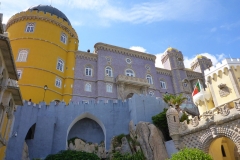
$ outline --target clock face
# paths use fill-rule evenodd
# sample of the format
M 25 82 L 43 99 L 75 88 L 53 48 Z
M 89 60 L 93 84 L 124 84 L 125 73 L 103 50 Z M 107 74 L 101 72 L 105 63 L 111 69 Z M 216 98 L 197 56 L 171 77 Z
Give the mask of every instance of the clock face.
M 112 60 L 108 57 L 107 60 L 109 62 Z
M 133 63 L 132 62 L 130 58 L 126 58 L 126 62 L 129 64 Z

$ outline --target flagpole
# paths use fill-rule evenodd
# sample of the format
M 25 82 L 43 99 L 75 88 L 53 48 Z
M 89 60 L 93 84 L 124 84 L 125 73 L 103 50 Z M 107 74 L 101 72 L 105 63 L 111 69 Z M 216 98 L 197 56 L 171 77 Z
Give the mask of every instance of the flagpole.
M 207 106 L 204 94 L 203 92 L 203 96 L 205 107 L 206 107 L 206 111 L 208 111 L 208 106 Z M 198 78 L 198 84 L 199 82 L 201 91 L 203 91 L 201 84 Z

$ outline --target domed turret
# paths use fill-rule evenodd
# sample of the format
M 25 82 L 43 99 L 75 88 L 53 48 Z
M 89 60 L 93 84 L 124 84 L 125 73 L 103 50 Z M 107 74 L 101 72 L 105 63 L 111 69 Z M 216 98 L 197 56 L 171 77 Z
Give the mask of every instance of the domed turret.
M 66 21 L 71 25 L 70 21 L 68 19 L 64 13 L 63 13 L 59 10 L 58 9 L 48 5 L 39 5 L 31 7 L 27 10 L 32 11 L 43 11 L 45 13 L 50 13 L 51 15 L 55 15 L 60 18 L 61 18 Z
M 48 103 L 55 100 L 61 101 L 63 100 L 68 103 L 72 98 L 74 70 L 75 64 L 75 52 L 78 47 L 78 38 L 77 34 L 71 25 L 66 15 L 59 10 L 51 6 L 45 5 L 36 5 L 38 6 L 31 7 L 25 11 L 16 14 L 10 18 L 7 24 L 6 29 L 9 34 L 9 39 L 11 39 L 11 44 L 19 76 L 20 77 L 18 82 L 24 99 L 26 100 L 31 99 L 33 103 L 38 103 L 42 101 Z

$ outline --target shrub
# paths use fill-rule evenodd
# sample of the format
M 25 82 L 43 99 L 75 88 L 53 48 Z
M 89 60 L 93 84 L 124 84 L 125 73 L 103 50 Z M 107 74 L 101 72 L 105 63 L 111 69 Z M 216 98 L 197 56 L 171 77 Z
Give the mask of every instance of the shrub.
M 173 154 L 171 159 L 169 160 L 213 160 L 210 155 L 205 153 L 201 150 L 193 148 L 185 148 L 183 149 L 177 153 Z
M 170 138 L 169 133 L 167 121 L 166 113 L 168 109 L 164 108 L 163 112 L 160 113 L 152 117 L 153 124 L 161 130 L 163 134 L 166 141 L 169 140 L 171 140 L 171 136 Z
M 96 155 L 92 153 L 89 153 L 81 151 L 66 150 L 64 151 L 60 151 L 59 153 L 55 154 L 48 155 L 45 159 L 46 160 L 100 160 L 100 158 Z
M 141 152 L 143 151 L 137 151 L 136 153 L 132 155 L 128 153 L 129 154 L 124 154 L 122 155 L 121 153 L 117 152 L 113 154 L 113 159 L 111 160 L 146 160 L 146 159 L 143 153 Z
M 180 119 L 180 122 L 184 122 L 182 121 L 187 120 L 187 124 L 189 124 L 190 119 L 189 121 L 188 116 L 184 111 L 183 114 Z

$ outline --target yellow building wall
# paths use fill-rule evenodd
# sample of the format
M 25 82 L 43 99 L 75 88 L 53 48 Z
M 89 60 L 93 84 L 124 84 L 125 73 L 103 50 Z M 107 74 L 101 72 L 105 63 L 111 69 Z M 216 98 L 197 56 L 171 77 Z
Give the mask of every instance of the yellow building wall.
M 3 160 L 5 156 L 6 146 L 2 146 L 0 149 L 0 159 Z
M 230 79 L 229 74 L 230 74 L 228 70 L 226 75 L 225 73 L 224 75 L 224 72 L 220 77 L 215 74 L 213 81 L 212 79 L 212 84 L 211 84 L 213 88 L 214 92 L 213 94 L 215 95 L 218 105 L 222 105 L 233 100 L 237 98 L 236 94 L 234 90 L 233 85 Z M 224 97 L 221 97 L 219 93 L 220 88 L 219 90 L 218 84 L 219 85 L 220 84 L 226 84 L 226 85 L 229 89 L 230 90 L 230 94 Z
M 209 100 L 205 100 L 205 102 L 203 101 L 199 101 L 201 102 L 197 105 L 199 110 L 200 114 L 201 115 L 208 110 L 209 110 L 215 107 L 213 101 L 211 97 Z M 205 88 L 205 93 L 207 93 L 211 95 L 209 88 Z
M 43 100 L 44 94 L 44 85 L 49 86 L 45 93 L 45 102 L 48 103 L 54 100 L 63 100 L 68 103 L 72 97 L 72 89 L 74 72 L 75 60 L 74 53 L 77 49 L 78 45 L 78 40 L 76 37 L 72 37 L 69 33 L 65 32 L 61 27 L 48 21 L 32 19 L 23 19 L 20 21 L 18 21 L 7 28 L 7 32 L 9 33 L 9 37 L 11 44 L 17 68 L 18 69 L 22 70 L 22 76 L 18 83 L 20 87 L 22 93 L 23 99 L 27 100 L 31 99 L 33 103 L 38 103 Z M 10 20 L 17 17 L 34 15 L 43 17 L 50 18 L 65 25 L 73 32 L 75 32 L 72 27 L 60 18 L 53 16 L 48 13 L 38 12 L 28 12 L 22 12 L 13 16 Z M 18 54 L 21 49 L 25 49 L 29 50 L 27 60 L 26 62 L 17 62 Z M 26 33 L 25 30 L 27 23 L 35 23 L 34 33 Z M 64 71 L 62 72 L 56 69 L 57 65 L 58 57 L 64 61 Z M 67 45 L 60 41 L 61 33 L 65 33 L 68 36 Z M 58 76 L 62 81 L 61 88 L 55 87 L 55 81 Z
M 228 138 L 224 137 L 222 137 L 217 139 L 212 142 L 209 148 L 209 154 L 212 156 L 213 160 L 235 160 L 234 153 L 235 144 Z M 225 146 L 224 147 L 225 152 L 226 156 L 227 157 L 223 157 L 221 149 L 221 145 Z

